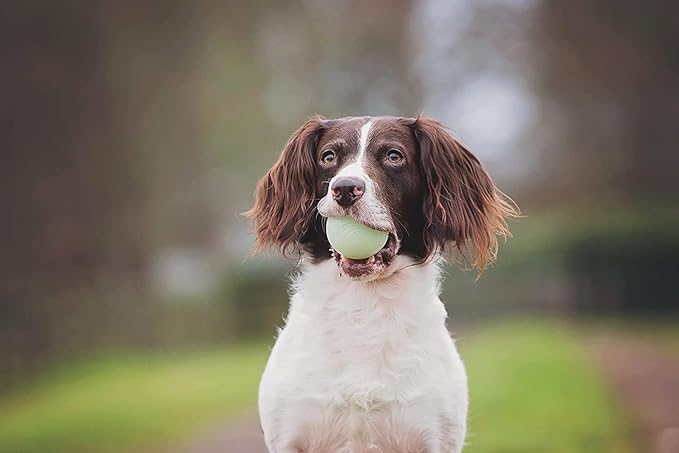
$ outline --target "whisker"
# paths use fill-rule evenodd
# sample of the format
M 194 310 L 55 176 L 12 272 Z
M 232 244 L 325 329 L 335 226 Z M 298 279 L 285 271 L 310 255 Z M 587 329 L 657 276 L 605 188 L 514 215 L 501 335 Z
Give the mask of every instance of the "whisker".
M 398 227 L 404 230 L 406 235 L 409 236 L 410 236 L 410 234 L 405 225 L 398 216 L 393 216 L 393 218 Z

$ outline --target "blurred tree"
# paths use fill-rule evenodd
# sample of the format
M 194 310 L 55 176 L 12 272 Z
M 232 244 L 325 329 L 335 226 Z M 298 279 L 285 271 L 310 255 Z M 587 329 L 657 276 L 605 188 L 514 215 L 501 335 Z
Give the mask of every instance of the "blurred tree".
M 679 153 L 674 152 L 679 141 L 679 129 L 676 124 L 679 113 L 679 3 L 670 0 L 642 3 L 629 0 L 580 0 L 568 2 L 544 2 L 539 5 L 536 33 L 536 46 L 541 63 L 536 66 L 544 111 L 542 127 L 554 132 L 545 145 L 545 161 L 549 166 L 552 186 L 562 197 L 587 199 L 596 193 L 610 199 L 643 203 L 652 200 L 656 203 L 679 201 L 679 193 L 674 186 L 674 174 L 679 165 Z
M 144 242 L 136 239 L 134 233 L 111 235 L 111 226 L 119 224 L 116 219 L 127 217 L 125 201 L 138 196 L 139 184 L 133 178 L 132 151 L 125 147 L 116 131 L 119 119 L 113 115 L 113 94 L 102 70 L 100 48 L 106 40 L 98 26 L 96 4 L 84 2 L 67 6 L 38 2 L 4 3 L 0 15 L 4 64 L 0 77 L 0 87 L 2 91 L 3 163 L 0 167 L 0 191 L 3 209 L 3 221 L 0 227 L 3 257 L 0 265 L 2 325 L 0 331 L 3 356 L 14 357 L 29 365 L 35 357 L 51 348 L 54 338 L 50 338 L 49 318 L 56 315 L 63 307 L 54 306 L 54 300 L 60 292 L 94 285 L 103 266 L 125 271 L 137 276 L 143 258 Z
M 572 303 L 581 310 L 598 312 L 625 311 L 664 312 L 675 309 L 679 282 L 673 277 L 679 257 L 677 210 L 679 199 L 674 180 L 679 163 L 677 118 L 679 114 L 679 3 L 672 1 L 641 2 L 608 0 L 587 1 L 580 0 L 568 2 L 544 2 L 539 5 L 536 47 L 541 63 L 536 67 L 544 114 L 540 125 L 552 133 L 546 137 L 544 159 L 551 182 L 541 194 L 544 201 L 576 202 L 584 219 L 608 213 L 606 231 L 584 230 L 566 249 L 566 260 L 576 293 Z M 615 209 L 624 211 L 621 218 L 614 215 Z
M 49 356 L 86 350 L 107 342 L 117 344 L 153 341 L 156 328 L 151 319 L 148 272 L 155 250 L 175 245 L 213 247 L 216 227 L 205 175 L 209 163 L 205 147 L 206 135 L 196 109 L 206 99 L 196 96 L 196 85 L 201 83 L 201 6 L 177 2 L 160 6 L 151 2 L 99 2 L 73 1 L 57 4 L 29 1 L 2 3 L 0 25 L 3 66 L 0 77 L 3 154 L 0 169 L 0 199 L 3 209 L 3 221 L 0 225 L 0 355 L 11 360 L 0 362 L 0 376 L 22 375 Z

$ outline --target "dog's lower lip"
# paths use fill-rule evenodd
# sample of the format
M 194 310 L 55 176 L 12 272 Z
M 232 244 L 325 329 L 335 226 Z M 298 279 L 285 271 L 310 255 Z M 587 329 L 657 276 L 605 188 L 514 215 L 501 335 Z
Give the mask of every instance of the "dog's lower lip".
M 389 266 L 398 252 L 400 242 L 396 236 L 390 233 L 387 243 L 382 249 L 375 254 L 365 259 L 352 259 L 344 256 L 335 250 L 330 248 L 331 255 L 335 260 L 340 269 L 340 273 L 353 278 L 358 278 L 372 274 L 377 274 Z
M 373 264 L 375 261 L 375 255 L 373 255 L 367 258 L 363 259 L 354 259 L 348 258 L 342 255 L 340 255 L 342 260 L 350 264 Z

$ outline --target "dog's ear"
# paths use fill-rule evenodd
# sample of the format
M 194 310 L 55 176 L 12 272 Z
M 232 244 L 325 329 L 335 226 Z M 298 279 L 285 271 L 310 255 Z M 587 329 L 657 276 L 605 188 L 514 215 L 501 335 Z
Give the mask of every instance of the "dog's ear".
M 507 227 L 506 218 L 518 216 L 518 209 L 514 203 L 495 187 L 491 179 L 477 158 L 449 133 L 442 124 L 429 118 L 420 116 L 411 123 L 420 151 L 420 162 L 424 183 L 423 213 L 425 222 L 423 236 L 424 243 L 428 256 L 445 252 L 447 245 L 454 245 L 475 269 L 482 271 L 496 259 L 498 245 L 497 235 L 506 237 L 510 234 Z
M 290 138 L 276 163 L 259 182 L 256 189 L 254 206 L 244 214 L 251 219 L 255 228 L 256 238 L 255 253 L 261 252 L 268 246 L 272 246 L 284 253 L 298 249 L 299 242 L 313 221 L 314 209 L 317 198 L 316 148 L 322 130 L 328 126 L 328 121 L 318 117 L 314 117 L 301 126 Z

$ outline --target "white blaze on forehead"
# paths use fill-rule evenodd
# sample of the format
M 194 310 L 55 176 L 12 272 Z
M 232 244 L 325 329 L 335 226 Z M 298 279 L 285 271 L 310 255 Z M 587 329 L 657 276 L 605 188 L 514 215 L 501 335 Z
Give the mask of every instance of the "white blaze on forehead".
M 359 163 L 363 160 L 367 146 L 369 133 L 370 129 L 372 125 L 372 119 L 365 124 L 361 127 L 359 147 L 359 152 L 357 160 Z
M 369 134 L 372 124 L 372 120 L 370 120 L 362 126 L 360 131 L 358 152 L 356 160 L 344 167 L 333 179 L 331 183 L 339 177 L 348 176 L 357 176 L 362 177 L 368 180 L 367 176 L 363 170 L 363 162 L 368 142 Z

